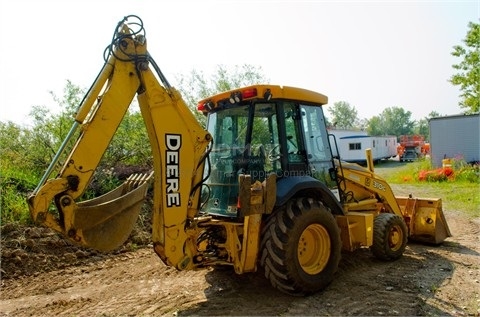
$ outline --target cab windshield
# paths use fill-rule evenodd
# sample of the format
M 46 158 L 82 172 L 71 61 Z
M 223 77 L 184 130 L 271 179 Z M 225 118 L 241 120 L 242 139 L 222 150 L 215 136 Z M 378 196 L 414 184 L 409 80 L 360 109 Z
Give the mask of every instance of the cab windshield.
M 252 182 L 264 180 L 268 173 L 281 168 L 274 150 L 279 147 L 276 108 L 275 103 L 259 103 L 234 107 L 209 114 L 207 129 L 212 134 L 214 142 L 210 155 L 211 168 L 210 175 L 207 181 L 210 190 L 209 213 L 214 213 L 217 208 L 219 213 L 224 214 L 225 210 L 235 214 L 238 194 L 238 174 L 251 174 Z

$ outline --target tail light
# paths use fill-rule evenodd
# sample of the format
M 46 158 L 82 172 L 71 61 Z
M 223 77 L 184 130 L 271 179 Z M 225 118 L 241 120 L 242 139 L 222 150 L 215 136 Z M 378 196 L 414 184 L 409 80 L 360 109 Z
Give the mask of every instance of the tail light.
M 208 112 L 212 110 L 214 106 L 212 102 L 210 101 L 205 101 L 207 102 L 198 103 L 197 108 L 198 111 L 204 112 Z
M 250 88 L 242 91 L 242 95 L 243 99 L 245 99 L 255 97 L 258 95 L 257 92 L 257 88 Z

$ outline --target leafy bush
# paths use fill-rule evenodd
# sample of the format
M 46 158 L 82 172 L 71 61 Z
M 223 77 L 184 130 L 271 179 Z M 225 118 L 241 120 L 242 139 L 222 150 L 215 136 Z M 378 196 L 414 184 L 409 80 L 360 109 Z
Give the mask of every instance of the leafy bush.
M 427 177 L 426 181 L 446 181 L 459 182 L 480 183 L 480 172 L 479 165 L 475 164 L 467 163 L 462 156 L 458 156 L 450 160 L 441 168 L 434 170 L 433 173 L 429 173 L 434 177 Z
M 441 181 L 445 181 L 453 179 L 454 175 L 454 170 L 450 167 L 443 167 L 438 169 L 430 170 L 421 170 L 418 175 L 418 180 L 421 181 L 437 182 Z
M 420 159 L 414 162 L 405 163 L 388 175 L 388 181 L 394 183 L 406 183 L 429 182 L 469 183 L 480 184 L 480 166 L 478 162 L 474 163 L 468 163 L 461 157 L 452 158 L 450 166 L 438 168 L 433 167 L 430 159 L 426 158 Z
M 463 165 L 459 167 L 455 174 L 455 179 L 456 181 L 460 181 L 474 183 L 480 183 L 480 166 L 477 162 L 477 164 L 469 164 Z
M 34 190 L 37 180 L 36 176 L 28 173 L 29 172 L 23 172 L 13 169 L 4 171 L 0 177 L 0 207 L 2 224 L 10 222 L 30 223 L 31 221 L 28 209 L 27 200 L 28 194 Z

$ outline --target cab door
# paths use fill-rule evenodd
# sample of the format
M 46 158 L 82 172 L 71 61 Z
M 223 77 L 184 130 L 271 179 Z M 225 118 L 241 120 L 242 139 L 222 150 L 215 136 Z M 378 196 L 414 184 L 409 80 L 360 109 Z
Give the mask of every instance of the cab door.
M 330 145 L 325 121 L 322 107 L 310 105 L 300 105 L 300 109 L 303 132 L 305 142 L 306 156 L 308 163 L 308 170 L 310 175 L 324 183 L 330 188 L 333 188 L 337 186 L 336 181 L 330 177 L 330 170 L 334 168 L 332 157 L 332 153 Z

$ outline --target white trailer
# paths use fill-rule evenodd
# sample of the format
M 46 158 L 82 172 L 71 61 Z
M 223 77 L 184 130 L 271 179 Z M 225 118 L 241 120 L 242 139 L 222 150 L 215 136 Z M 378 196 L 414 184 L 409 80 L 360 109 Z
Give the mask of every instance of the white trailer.
M 376 136 L 372 138 L 372 154 L 374 160 L 379 160 L 393 158 L 397 156 L 397 148 L 398 144 L 397 141 L 397 137 L 393 136 Z
M 480 161 L 480 114 L 474 114 L 472 115 L 456 115 L 432 118 L 429 120 L 430 138 L 430 149 L 432 164 L 436 167 L 441 167 L 443 158 L 458 158 L 468 162 L 476 162 Z
M 366 164 L 365 150 L 369 148 L 372 150 L 372 156 L 374 161 L 378 161 L 395 157 L 397 154 L 397 138 L 394 136 L 368 136 L 366 132 L 351 131 L 343 130 L 329 130 L 330 134 L 334 135 L 340 156 L 342 160 L 349 162 L 362 164 Z M 334 155 L 337 155 L 334 143 L 332 144 Z M 333 138 L 331 138 L 331 142 L 333 142 Z

